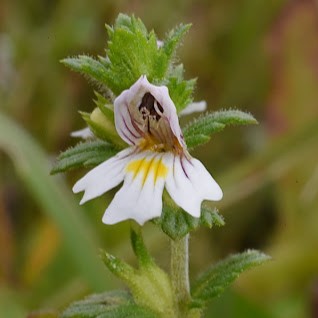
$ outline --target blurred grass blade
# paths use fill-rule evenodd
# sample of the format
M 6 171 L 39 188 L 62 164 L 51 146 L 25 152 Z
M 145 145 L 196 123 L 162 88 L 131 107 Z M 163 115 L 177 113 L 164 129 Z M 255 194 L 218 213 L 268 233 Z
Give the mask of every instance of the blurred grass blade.
M 27 310 L 23 304 L 22 306 L 21 296 L 18 292 L 10 289 L 5 288 L 4 286 L 0 286 L 0 311 L 1 317 L 10 318 L 25 318 L 27 314 Z
M 45 154 L 26 132 L 6 116 L 0 113 L 0 149 L 3 149 L 11 158 L 15 165 L 18 174 L 37 202 L 42 206 L 43 210 L 57 225 L 62 235 L 70 257 L 89 285 L 94 290 L 104 290 L 108 283 L 107 274 L 98 258 L 96 249 L 98 245 L 97 239 L 94 235 L 89 223 L 85 218 L 84 212 L 77 205 L 67 194 L 69 191 L 59 178 L 49 176 L 50 166 Z
M 224 198 L 219 205 L 219 209 L 224 209 L 239 201 L 255 192 L 262 187 L 267 182 L 276 180 L 287 174 L 290 170 L 304 159 L 315 155 L 318 138 L 318 120 L 314 119 L 296 131 L 282 137 L 269 145 L 264 151 L 256 153 L 246 160 L 238 164 L 222 176 L 221 184 L 224 190 Z

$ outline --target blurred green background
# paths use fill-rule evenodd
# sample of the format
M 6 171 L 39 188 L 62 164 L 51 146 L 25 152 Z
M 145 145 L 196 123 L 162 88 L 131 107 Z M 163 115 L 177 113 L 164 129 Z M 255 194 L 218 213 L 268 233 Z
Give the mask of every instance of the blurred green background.
M 256 127 L 228 128 L 225 132 L 215 135 L 209 144 L 198 149 L 194 155 L 202 160 L 224 190 L 224 199 L 217 205 L 226 220 L 226 227 L 211 230 L 201 229 L 191 236 L 191 278 L 214 261 L 231 253 L 251 248 L 261 249 L 273 257 L 273 261 L 241 276 L 231 289 L 212 303 L 206 317 L 260 317 L 289 318 L 318 317 L 318 29 L 318 2 L 313 0 L 200 0 L 196 1 L 82 0 L 1 0 L 0 5 L 0 316 L 5 318 L 36 317 L 40 310 L 49 317 L 71 301 L 93 292 L 121 287 L 120 283 L 103 268 L 97 256 L 98 247 L 102 247 L 131 263 L 135 262 L 129 246 L 129 222 L 113 226 L 102 225 L 101 218 L 111 194 L 79 207 L 79 196 L 71 194 L 71 186 L 84 171 L 51 177 L 48 172 L 57 153 L 76 143 L 68 134 L 85 126 L 77 110 L 93 110 L 94 87 L 86 82 L 84 78 L 65 69 L 59 62 L 61 58 L 83 53 L 94 55 L 103 54 L 107 39 L 104 23 L 112 24 L 119 12 L 133 13 L 141 18 L 149 29 L 155 29 L 160 38 L 179 22 L 194 23 L 179 52 L 186 69 L 186 78 L 199 77 L 195 100 L 206 99 L 210 111 L 233 107 L 252 112 L 261 124 Z M 151 223 L 145 226 L 145 238 L 148 246 L 163 268 L 169 269 L 169 246 L 166 238 Z

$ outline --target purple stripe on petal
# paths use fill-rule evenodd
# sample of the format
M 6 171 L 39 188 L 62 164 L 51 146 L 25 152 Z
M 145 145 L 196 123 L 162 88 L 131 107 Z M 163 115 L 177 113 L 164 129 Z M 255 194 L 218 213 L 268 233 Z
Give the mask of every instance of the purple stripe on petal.
M 180 163 L 183 171 L 186 177 L 190 180 L 190 179 L 187 173 L 182 159 L 183 157 L 184 156 L 180 157 L 182 156 L 178 157 L 180 158 Z
M 193 167 L 194 165 L 190 159 L 189 159 L 187 155 L 183 156 L 185 157 L 189 164 Z M 188 155 L 189 155 L 189 154 L 188 153 Z
M 127 104 L 125 106 L 130 118 L 131 124 L 136 131 L 138 134 L 139 132 L 140 137 L 141 136 L 145 133 L 138 127 L 133 119 Z
M 141 137 L 140 136 L 136 136 L 130 129 L 128 126 L 124 117 L 122 117 L 124 124 L 126 128 L 133 137 L 137 139 Z
M 136 145 L 134 141 L 126 135 L 126 134 L 121 128 L 120 130 L 121 132 L 124 137 L 130 142 L 132 143 L 130 144 Z

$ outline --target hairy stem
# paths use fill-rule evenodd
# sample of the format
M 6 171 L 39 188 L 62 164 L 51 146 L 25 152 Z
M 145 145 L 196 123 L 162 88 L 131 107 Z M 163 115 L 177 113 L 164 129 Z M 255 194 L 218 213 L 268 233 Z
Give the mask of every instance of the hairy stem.
M 188 246 L 189 240 L 189 233 L 186 236 L 180 239 L 175 240 L 171 240 L 171 278 L 175 297 L 175 301 L 178 312 L 178 317 L 182 318 L 187 317 L 187 305 L 190 300 L 189 272 L 189 250 Z

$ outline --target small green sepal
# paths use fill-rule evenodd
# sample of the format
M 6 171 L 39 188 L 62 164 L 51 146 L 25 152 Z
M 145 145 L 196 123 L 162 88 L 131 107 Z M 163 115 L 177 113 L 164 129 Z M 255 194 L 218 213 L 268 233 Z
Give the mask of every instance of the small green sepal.
M 218 212 L 216 208 L 212 209 L 203 203 L 201 210 L 201 214 L 199 218 L 195 218 L 186 212 L 181 208 L 175 204 L 169 196 L 165 192 L 163 203 L 163 208 L 162 212 L 161 217 L 153 220 L 154 223 L 160 226 L 163 232 L 168 235 L 171 239 L 175 240 L 180 239 L 186 235 L 190 232 L 195 230 L 201 226 L 206 226 L 210 228 L 213 226 L 223 226 L 225 223 L 223 218 Z
M 107 119 L 114 124 L 114 107 L 112 103 L 102 95 L 96 91 L 95 92 L 96 99 L 94 101 L 96 105 Z
M 96 107 L 92 113 L 80 112 L 83 118 L 91 130 L 96 137 L 101 139 L 112 144 L 119 149 L 124 149 L 127 145 L 119 136 L 115 127 L 113 118 L 109 119 L 99 107 Z

